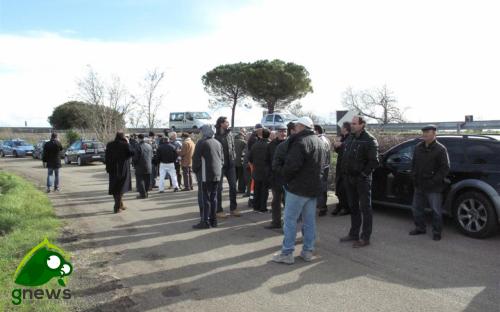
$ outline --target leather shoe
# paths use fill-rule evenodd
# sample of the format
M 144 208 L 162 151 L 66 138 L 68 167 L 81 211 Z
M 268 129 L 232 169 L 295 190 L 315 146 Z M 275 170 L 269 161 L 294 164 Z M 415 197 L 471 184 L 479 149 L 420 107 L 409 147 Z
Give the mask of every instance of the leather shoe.
M 281 225 L 279 225 L 271 223 L 271 224 L 264 227 L 267 229 L 280 229 L 281 227 Z
M 351 213 L 349 212 L 351 211 L 347 210 L 344 209 L 340 211 L 339 216 L 343 216 L 348 215 Z
M 327 214 L 327 210 L 320 210 L 318 214 L 319 217 L 325 216 Z
M 433 240 L 436 241 L 440 241 L 441 239 L 441 234 L 436 233 L 434 234 L 433 235 Z
M 368 246 L 371 243 L 367 240 L 359 240 L 354 242 L 352 247 L 355 248 L 360 248 Z
M 194 230 L 195 229 L 208 229 L 210 227 L 208 223 L 204 222 L 199 222 L 199 223 L 192 226 Z
M 349 242 L 355 241 L 359 240 L 349 235 L 346 236 L 341 238 L 340 237 L 340 242 Z
M 415 229 L 411 231 L 410 230 L 409 235 L 411 235 L 411 236 L 424 234 L 427 232 L 424 230 L 419 229 Z

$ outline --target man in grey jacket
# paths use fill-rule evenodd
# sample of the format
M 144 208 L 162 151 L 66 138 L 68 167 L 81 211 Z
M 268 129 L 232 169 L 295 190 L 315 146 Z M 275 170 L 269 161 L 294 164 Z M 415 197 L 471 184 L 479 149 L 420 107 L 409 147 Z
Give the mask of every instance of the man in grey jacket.
M 150 188 L 151 177 L 152 171 L 152 165 L 153 151 L 151 145 L 146 143 L 144 140 L 144 135 L 139 133 L 138 137 L 139 141 L 135 148 L 135 153 L 133 158 L 133 162 L 135 169 L 136 183 L 136 187 L 139 194 L 136 198 L 148 198 L 148 191 Z
M 193 170 L 201 179 L 201 183 L 202 195 L 203 208 L 201 212 L 201 221 L 192 227 L 196 229 L 206 229 L 210 227 L 217 227 L 217 219 L 216 215 L 217 203 L 217 190 L 219 183 L 222 179 L 222 170 L 224 163 L 223 147 L 221 143 L 214 138 L 215 128 L 211 125 L 203 125 L 200 130 L 204 138 L 199 142 L 196 145 L 193 157 Z

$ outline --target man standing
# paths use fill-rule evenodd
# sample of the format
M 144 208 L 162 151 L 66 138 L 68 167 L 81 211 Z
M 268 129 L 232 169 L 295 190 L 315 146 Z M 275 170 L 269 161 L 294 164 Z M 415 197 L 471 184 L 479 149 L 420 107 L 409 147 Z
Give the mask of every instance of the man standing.
M 422 128 L 423 135 L 422 140 L 415 148 L 412 161 L 412 176 L 415 186 L 412 210 L 416 227 L 408 234 L 413 235 L 426 234 L 426 227 L 424 217 L 424 209 L 428 203 L 432 210 L 432 216 L 433 240 L 437 241 L 441 240 L 442 224 L 442 193 L 446 186 L 445 179 L 449 172 L 450 166 L 448 153 L 445 147 L 436 140 L 436 134 L 437 128 L 433 124 Z
M 44 144 L 43 149 L 42 161 L 46 163 L 48 171 L 47 180 L 46 186 L 47 186 L 46 192 L 50 194 L 50 188 L 52 185 L 51 181 L 51 177 L 54 173 L 54 191 L 59 191 L 59 170 L 61 167 L 61 160 L 60 153 L 62 150 L 62 146 L 58 139 L 57 133 L 53 132 L 49 141 Z
M 157 159 L 156 163 L 160 165 L 159 184 L 159 192 L 164 194 L 165 177 L 167 173 L 170 175 L 175 192 L 179 191 L 179 187 L 177 182 L 177 178 L 175 168 L 175 162 L 178 156 L 176 151 L 174 145 L 168 143 L 166 139 L 161 139 L 159 147 L 157 153 Z
M 341 135 L 339 139 L 334 144 L 334 149 L 337 154 L 337 158 L 335 176 L 335 193 L 338 199 L 338 203 L 335 208 L 332 212 L 332 215 L 338 215 L 342 216 L 345 215 L 350 214 L 350 211 L 345 187 L 344 180 L 341 170 L 341 164 L 345 142 L 349 136 L 351 132 L 351 127 L 350 122 L 344 122 L 341 128 Z
M 268 129 L 264 128 L 262 132 L 262 139 L 258 141 L 253 145 L 248 158 L 249 163 L 253 166 L 253 174 L 252 176 L 255 182 L 254 191 L 254 204 L 253 209 L 257 212 L 263 213 L 267 212 L 267 203 L 269 191 L 269 180 L 270 166 L 267 149 L 269 143 L 268 139 L 270 135 L 270 131 Z
M 169 142 L 174 148 L 176 152 L 180 151 L 182 148 L 182 143 L 178 141 L 177 140 L 177 133 L 173 131 L 169 133 Z M 181 163 L 181 158 L 182 157 L 178 156 L 174 164 L 177 181 L 179 188 L 182 184 L 181 166 L 180 161 Z
M 297 133 L 289 147 L 288 152 L 283 170 L 287 189 L 285 205 L 284 228 L 284 238 L 281 252 L 274 255 L 272 261 L 281 263 L 294 264 L 294 258 L 293 253 L 295 246 L 297 223 L 300 215 L 302 215 L 303 221 L 304 242 L 303 249 L 300 255 L 303 260 L 307 261 L 311 261 L 314 248 L 316 225 L 315 225 L 317 197 L 320 193 L 321 174 L 323 159 L 322 147 L 323 143 L 315 134 L 313 130 L 313 121 L 308 117 L 301 117 L 296 123 L 295 128 Z
M 236 193 L 236 183 L 235 158 L 235 152 L 234 139 L 229 128 L 229 122 L 226 117 L 222 116 L 217 119 L 215 139 L 221 143 L 223 148 L 224 161 L 224 165 L 222 169 L 223 174 L 226 178 L 229 185 L 230 209 L 230 213 L 232 216 L 239 217 L 240 213 L 237 208 Z M 220 179 L 217 194 L 217 216 L 221 219 L 227 217 L 222 208 L 222 201 L 223 179 Z
M 353 242 L 353 248 L 367 247 L 370 243 L 370 238 L 372 231 L 372 212 L 371 193 L 372 173 L 379 163 L 378 158 L 378 143 L 375 137 L 365 130 L 366 122 L 361 116 L 355 116 L 352 120 L 351 127 L 352 133 L 346 141 L 341 166 L 341 171 L 345 178 L 345 182 L 351 214 L 351 228 L 348 235 L 340 239 L 341 242 Z M 359 232 L 362 224 L 361 240 Z
M 272 193 L 272 201 L 271 205 L 272 213 L 272 217 L 271 224 L 265 227 L 269 229 L 281 228 L 281 217 L 282 203 L 284 200 L 284 179 L 282 175 L 277 166 L 275 167 L 273 166 L 276 153 L 278 149 L 281 145 L 286 140 L 287 136 L 287 127 L 283 126 L 278 126 L 277 131 L 277 135 L 276 139 L 269 143 L 268 148 L 268 159 L 270 163 L 269 166 L 271 168 L 271 172 L 270 181 Z
M 158 175 L 158 167 L 155 162 L 158 146 L 155 134 L 153 131 L 149 132 L 149 142 L 152 148 L 153 156 L 153 158 L 151 162 L 151 171 L 149 192 L 150 191 L 154 188 L 156 188 L 156 178 Z
M 184 183 L 184 187 L 183 191 L 189 191 L 193 190 L 192 175 L 191 173 L 192 169 L 192 159 L 194 151 L 195 145 L 188 133 L 184 132 L 181 136 L 183 140 L 182 147 L 178 154 L 181 158 L 181 164 L 183 175 Z
M 331 153 L 330 149 L 331 143 L 324 133 L 323 127 L 319 125 L 314 125 L 315 132 L 323 143 L 323 152 L 324 154 L 323 159 L 321 181 L 321 193 L 318 199 L 317 203 L 317 207 L 319 210 L 319 217 L 327 215 L 327 204 L 328 180 L 331 157 Z
M 243 162 L 244 164 L 245 151 L 247 144 L 245 140 L 246 131 L 245 128 L 242 128 L 239 133 L 235 136 L 234 140 L 235 148 L 235 165 L 237 184 L 237 193 L 245 193 L 245 184 L 246 186 L 244 175 L 244 171 Z
M 223 179 L 222 170 L 224 163 L 223 148 L 219 141 L 213 138 L 214 130 L 212 125 L 203 125 L 200 130 L 204 138 L 197 143 L 193 157 L 193 170 L 201 180 L 198 186 L 202 188 L 202 199 L 203 205 L 200 217 L 200 222 L 192 227 L 196 229 L 206 229 L 210 227 L 217 227 L 217 218 L 216 214 L 217 202 L 217 191 L 219 183 Z
M 247 144 L 246 155 L 244 163 L 245 170 L 246 176 L 246 194 L 242 197 L 249 197 L 249 202 L 248 200 L 249 207 L 253 207 L 254 192 L 253 187 L 254 189 L 254 182 L 252 178 L 252 166 L 248 162 L 248 155 L 254 143 L 262 138 L 262 132 L 263 126 L 260 124 L 256 124 L 253 131 L 248 139 Z
M 133 161 L 134 166 L 135 170 L 136 182 L 137 191 L 139 192 L 138 199 L 143 199 L 148 197 L 148 193 L 150 181 L 151 180 L 153 151 L 151 146 L 144 141 L 144 135 L 139 133 L 138 138 L 138 142 L 135 147 Z

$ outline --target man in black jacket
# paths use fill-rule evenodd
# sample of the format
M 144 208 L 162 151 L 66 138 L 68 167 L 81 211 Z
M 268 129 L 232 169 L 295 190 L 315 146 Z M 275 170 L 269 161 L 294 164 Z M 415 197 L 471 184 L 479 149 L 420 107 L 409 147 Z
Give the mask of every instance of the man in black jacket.
M 269 191 L 269 176 L 270 166 L 268 158 L 268 152 L 267 152 L 269 141 L 270 131 L 264 127 L 262 134 L 262 139 L 253 144 L 252 148 L 248 157 L 248 161 L 254 167 L 252 175 L 255 182 L 254 193 L 254 204 L 253 209 L 257 212 L 263 213 L 267 212 L 267 203 Z
M 237 208 L 236 195 L 237 197 L 236 182 L 235 153 L 234 138 L 229 127 L 229 122 L 226 117 L 222 116 L 217 119 L 215 139 L 221 143 L 223 148 L 224 161 L 223 174 L 226 178 L 229 185 L 230 211 L 231 216 L 239 217 L 240 213 Z M 217 214 L 219 218 L 225 218 L 226 216 L 222 208 L 222 201 L 223 179 L 219 181 L 217 196 Z
M 311 261 L 314 248 L 316 225 L 315 226 L 317 197 L 320 194 L 321 174 L 323 159 L 323 144 L 320 138 L 316 136 L 313 130 L 313 121 L 308 117 L 300 117 L 295 126 L 297 133 L 290 144 L 283 169 L 283 175 L 285 180 L 287 192 L 286 196 L 284 222 L 284 238 L 281 252 L 274 255 L 272 260 L 276 262 L 290 264 L 294 263 L 293 253 L 295 246 L 297 223 L 299 216 L 302 215 L 303 221 L 304 244 L 300 257 L 306 261 Z
M 193 157 L 193 170 L 199 179 L 198 182 L 198 187 L 203 189 L 201 198 L 202 206 L 200 218 L 200 222 L 192 227 L 196 229 L 205 229 L 210 227 L 217 227 L 217 218 L 216 214 L 217 200 L 217 190 L 219 183 L 223 177 L 222 169 L 224 164 L 223 147 L 217 140 L 213 138 L 214 130 L 212 125 L 205 125 L 200 128 L 203 137 L 196 145 Z
M 342 216 L 350 213 L 346 191 L 343 176 L 341 170 L 341 164 L 345 143 L 351 132 L 351 127 L 350 122 L 344 122 L 341 128 L 341 135 L 338 141 L 334 143 L 334 149 L 337 154 L 337 158 L 335 176 L 335 193 L 338 199 L 338 203 L 335 208 L 332 212 L 332 215 L 338 215 Z
M 54 182 L 54 191 L 59 191 L 59 169 L 61 166 L 61 160 L 60 153 L 62 150 L 62 146 L 56 137 L 58 137 L 57 133 L 53 132 L 49 141 L 44 144 L 43 149 L 42 161 L 47 163 L 48 172 L 47 179 L 47 193 L 51 192 L 50 191 L 51 184 L 51 177 L 53 173 L 55 177 Z
M 442 202 L 442 193 L 446 186 L 445 180 L 450 168 L 449 157 L 446 148 L 436 140 L 436 126 L 430 125 L 422 128 L 423 136 L 423 142 L 419 143 L 415 148 L 412 161 L 412 176 L 415 188 L 414 192 L 413 207 L 412 209 L 416 228 L 408 234 L 413 235 L 426 234 L 426 227 L 424 217 L 424 208 L 427 202 L 432 209 L 433 215 L 432 221 L 433 233 L 433 240 L 439 241 L 441 239 L 442 225 L 442 212 L 441 208 Z
M 134 149 L 135 154 L 132 161 L 134 165 L 135 170 L 136 182 L 136 189 L 139 194 L 136 198 L 147 198 L 148 196 L 149 186 L 151 178 L 152 169 L 152 165 L 153 151 L 151 145 L 150 145 L 144 141 L 144 135 L 139 133 L 137 144 Z
M 351 126 L 352 133 L 346 141 L 341 164 L 341 171 L 345 179 L 345 183 L 351 214 L 351 228 L 348 235 L 340 239 L 341 242 L 353 242 L 353 247 L 356 248 L 364 247 L 369 245 L 372 231 L 372 214 L 371 193 L 372 173 L 379 163 L 378 158 L 378 143 L 375 137 L 365 130 L 366 122 L 361 116 L 356 116 L 352 119 Z M 359 231 L 362 223 L 362 232 L 360 237 Z
M 164 192 L 165 177 L 168 171 L 168 173 L 172 179 L 172 183 L 174 187 L 174 192 L 179 191 L 179 187 L 177 181 L 175 166 L 175 162 L 178 156 L 174 146 L 168 143 L 168 139 L 163 138 L 157 151 L 156 159 L 156 163 L 159 164 L 160 171 L 159 178 L 159 192 L 162 193 Z

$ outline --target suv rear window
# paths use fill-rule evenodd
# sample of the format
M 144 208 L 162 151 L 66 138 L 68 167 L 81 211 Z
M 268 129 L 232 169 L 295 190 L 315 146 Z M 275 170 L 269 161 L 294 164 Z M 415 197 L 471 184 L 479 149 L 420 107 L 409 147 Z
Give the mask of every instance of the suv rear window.
M 461 139 L 439 139 L 438 137 L 438 142 L 442 143 L 446 148 L 448 152 L 450 163 L 465 163 L 465 159 L 464 140 L 460 138 Z
M 496 144 L 491 142 L 472 142 L 466 145 L 467 158 L 471 164 L 485 164 L 500 165 L 500 144 Z

